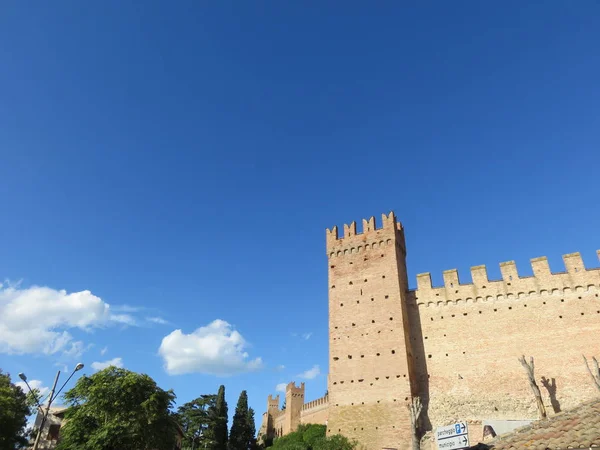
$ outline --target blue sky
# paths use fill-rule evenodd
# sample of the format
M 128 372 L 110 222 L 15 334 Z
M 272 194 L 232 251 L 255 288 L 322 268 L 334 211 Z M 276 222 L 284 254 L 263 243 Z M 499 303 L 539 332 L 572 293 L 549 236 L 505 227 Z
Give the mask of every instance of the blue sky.
M 563 271 L 561 254 L 580 250 L 588 267 L 597 267 L 598 187 L 600 104 L 599 4 L 595 2 L 382 2 L 375 7 L 361 2 L 86 2 L 65 1 L 51 3 L 4 2 L 0 16 L 0 190 L 2 205 L 0 266 L 0 367 L 14 375 L 21 371 L 48 387 L 57 369 L 84 361 L 87 374 L 116 357 L 125 368 L 150 374 L 164 388 L 173 388 L 181 403 L 226 385 L 231 410 L 243 388 L 259 416 L 264 410 L 267 396 L 282 382 L 305 381 L 308 401 L 325 394 L 327 366 L 327 300 L 325 228 L 394 210 L 406 229 L 411 287 L 417 273 L 431 271 L 434 283 L 441 284 L 442 270 L 458 268 L 463 281 L 470 281 L 469 266 L 487 264 L 490 278 L 498 278 L 500 261 L 516 260 L 520 274 L 532 274 L 528 259 L 547 254 L 553 271 Z M 180 353 L 183 346 L 195 349 L 188 357 Z

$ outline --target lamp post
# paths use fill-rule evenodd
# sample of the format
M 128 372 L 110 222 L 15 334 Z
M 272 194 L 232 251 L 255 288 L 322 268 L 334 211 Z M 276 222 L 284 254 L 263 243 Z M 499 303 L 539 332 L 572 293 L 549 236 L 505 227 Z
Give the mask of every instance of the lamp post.
M 80 370 L 84 367 L 84 364 L 78 363 L 72 373 L 58 391 L 55 393 L 56 388 L 60 375 L 60 371 L 57 372 L 52 388 L 48 397 L 48 401 L 45 411 L 39 402 L 39 401 L 35 395 L 34 396 L 37 406 L 42 413 L 42 417 L 40 426 L 38 429 L 33 448 L 33 450 L 38 450 L 39 443 L 42 431 L 46 422 L 52 402 L 53 402 L 76 372 Z M 19 373 L 18 375 L 20 379 L 24 381 L 31 392 L 34 393 L 27 381 L 27 376 L 23 373 Z

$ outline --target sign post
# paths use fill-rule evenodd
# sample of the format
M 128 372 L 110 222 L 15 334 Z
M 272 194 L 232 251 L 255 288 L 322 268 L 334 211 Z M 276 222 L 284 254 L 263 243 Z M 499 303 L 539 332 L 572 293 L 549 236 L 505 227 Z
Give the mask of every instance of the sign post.
M 436 440 L 439 450 L 457 450 L 469 448 L 468 429 L 466 422 L 461 422 L 450 425 L 436 428 Z

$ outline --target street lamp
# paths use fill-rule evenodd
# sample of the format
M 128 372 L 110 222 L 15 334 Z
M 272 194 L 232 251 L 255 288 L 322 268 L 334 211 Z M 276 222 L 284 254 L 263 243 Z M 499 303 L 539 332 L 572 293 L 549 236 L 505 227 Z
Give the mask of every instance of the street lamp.
M 34 443 L 33 450 L 38 450 L 39 443 L 42 431 L 48 416 L 51 405 L 75 373 L 83 368 L 85 364 L 78 363 L 71 374 L 59 390 L 55 393 L 60 374 L 60 369 L 57 373 L 50 393 L 48 397 L 48 403 L 45 410 L 43 408 L 40 404 L 38 398 L 34 395 L 37 406 L 42 413 L 42 418 L 40 426 L 37 432 L 36 438 Z M 27 376 L 23 373 L 19 373 L 18 375 L 20 379 L 24 381 L 31 392 L 33 393 L 33 390 L 27 381 Z

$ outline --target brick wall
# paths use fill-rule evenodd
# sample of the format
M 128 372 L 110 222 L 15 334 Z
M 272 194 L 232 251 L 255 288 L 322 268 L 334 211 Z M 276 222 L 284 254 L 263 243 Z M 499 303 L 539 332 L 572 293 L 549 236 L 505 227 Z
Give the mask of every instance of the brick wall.
M 327 249 L 329 268 L 329 336 L 330 362 L 329 385 L 330 407 L 328 425 L 328 434 L 342 434 L 375 449 L 388 448 L 400 448 L 410 440 L 410 420 L 405 404 L 411 396 L 410 350 L 405 333 L 407 281 L 406 277 L 404 233 L 401 225 L 391 213 L 382 217 L 382 227 L 377 230 L 374 218 L 363 221 L 363 233 L 356 234 L 356 224 L 345 225 L 343 240 L 338 237 L 336 227 L 327 233 Z
M 378 230 L 374 218 L 363 220 L 363 233 L 357 233 L 356 224 L 345 225 L 343 239 L 335 226 L 326 232 L 329 290 L 329 372 L 327 401 L 299 405 L 297 396 L 293 411 L 285 413 L 275 408 L 271 396 L 268 403 L 274 429 L 285 434 L 299 423 L 327 423 L 328 434 L 341 434 L 357 440 L 368 449 L 410 449 L 410 422 L 406 406 L 412 395 L 419 395 L 426 405 L 421 426 L 425 431 L 460 420 L 480 425 L 482 420 L 524 420 L 537 418 L 537 410 L 523 369 L 517 359 L 522 354 L 535 357 L 536 376 L 549 415 L 572 407 L 597 395 L 581 356 L 600 356 L 600 268 L 586 269 L 578 252 L 563 256 L 565 272 L 552 273 L 545 257 L 531 259 L 534 276 L 520 277 L 514 262 L 500 263 L 502 280 L 489 280 L 485 266 L 471 268 L 472 283 L 461 283 L 456 269 L 443 272 L 444 286 L 433 287 L 429 273 L 417 275 L 417 289 L 409 292 L 406 274 L 406 247 L 403 227 L 391 213 L 382 217 L 382 226 Z M 480 440 L 481 427 L 472 426 L 471 440 Z
M 578 253 L 563 256 L 566 272 L 551 274 L 546 258 L 532 259 L 534 277 L 519 277 L 514 261 L 501 264 L 502 280 L 492 281 L 487 279 L 485 267 L 479 266 L 472 269 L 473 284 L 460 284 L 456 271 L 445 271 L 443 287 L 432 287 L 428 273 L 418 276 L 418 289 L 409 295 L 411 334 L 423 347 L 417 354 L 419 391 L 430 399 L 428 415 L 433 427 L 461 419 L 537 419 L 537 412 L 525 373 L 517 358 L 523 355 L 535 357 L 536 376 L 549 414 L 572 407 L 597 395 L 582 360 L 582 355 L 600 355 L 600 269 L 586 270 Z

